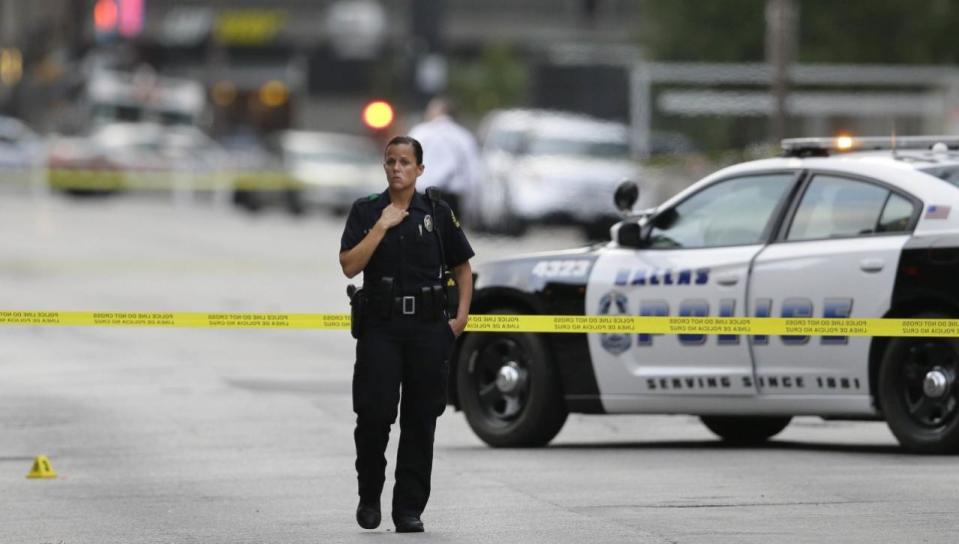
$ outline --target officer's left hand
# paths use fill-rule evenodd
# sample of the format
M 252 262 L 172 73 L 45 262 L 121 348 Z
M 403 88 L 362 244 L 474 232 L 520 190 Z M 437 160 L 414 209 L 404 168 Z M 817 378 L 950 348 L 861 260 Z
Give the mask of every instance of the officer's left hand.
M 449 320 L 449 325 L 454 335 L 454 337 L 458 337 L 465 329 L 467 323 L 465 319 L 461 321 L 455 318 Z

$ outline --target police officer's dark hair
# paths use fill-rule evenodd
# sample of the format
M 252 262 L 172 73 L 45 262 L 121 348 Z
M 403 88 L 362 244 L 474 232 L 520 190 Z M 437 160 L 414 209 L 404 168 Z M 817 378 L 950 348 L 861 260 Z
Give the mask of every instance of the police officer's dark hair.
M 395 136 L 387 144 L 385 149 L 389 150 L 389 147 L 396 145 L 409 145 L 413 147 L 417 165 L 421 165 L 423 162 L 423 150 L 419 141 L 409 136 Z

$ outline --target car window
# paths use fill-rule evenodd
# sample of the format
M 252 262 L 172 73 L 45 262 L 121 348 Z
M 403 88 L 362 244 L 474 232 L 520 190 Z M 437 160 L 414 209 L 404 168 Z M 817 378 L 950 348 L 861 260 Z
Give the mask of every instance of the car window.
M 600 158 L 628 158 L 630 154 L 629 141 L 607 140 L 581 140 L 569 138 L 540 137 L 532 138 L 526 153 L 533 155 L 553 155 L 580 156 Z
M 525 136 L 524 132 L 515 130 L 499 130 L 490 132 L 487 136 L 485 146 L 490 149 L 502 150 L 512 154 L 517 154 L 521 152 Z
M 817 175 L 812 180 L 803 196 L 787 235 L 787 240 L 808 240 L 859 236 L 877 232 L 879 218 L 890 194 L 889 190 L 870 183 L 826 175 Z
M 915 205 L 907 199 L 899 195 L 892 193 L 886 203 L 879 221 L 877 232 L 905 232 L 909 230 L 915 211 Z
M 689 197 L 663 215 L 665 220 L 655 219 L 650 235 L 651 248 L 697 248 L 753 244 L 760 243 L 773 213 L 794 181 L 794 173 L 778 173 L 730 179 L 709 186 Z
M 378 153 L 363 146 L 354 146 L 328 144 L 324 146 L 317 145 L 312 147 L 302 146 L 294 148 L 287 148 L 285 152 L 287 158 L 292 161 L 298 161 L 325 164 L 378 165 L 382 160 Z

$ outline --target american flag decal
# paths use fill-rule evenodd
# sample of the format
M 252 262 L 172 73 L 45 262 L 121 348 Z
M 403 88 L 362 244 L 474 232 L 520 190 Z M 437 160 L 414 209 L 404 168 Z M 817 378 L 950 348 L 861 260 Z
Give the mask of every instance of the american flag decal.
M 949 215 L 951 207 L 943 205 L 929 205 L 926 210 L 924 218 L 927 219 L 947 219 Z

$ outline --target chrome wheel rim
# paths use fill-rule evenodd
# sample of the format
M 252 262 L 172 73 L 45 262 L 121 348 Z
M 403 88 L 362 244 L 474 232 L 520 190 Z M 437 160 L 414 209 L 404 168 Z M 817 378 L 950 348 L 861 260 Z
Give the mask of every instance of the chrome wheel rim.
M 954 348 L 946 341 L 926 341 L 910 346 L 900 374 L 900 394 L 907 414 L 914 423 L 928 429 L 940 428 L 952 422 L 959 413 L 959 399 L 957 399 L 955 383 L 959 365 Z
M 529 385 L 528 354 L 517 341 L 504 335 L 493 340 L 477 351 L 470 365 L 473 388 L 481 410 L 487 421 L 497 425 L 509 425 L 521 415 L 527 404 L 529 393 Z

